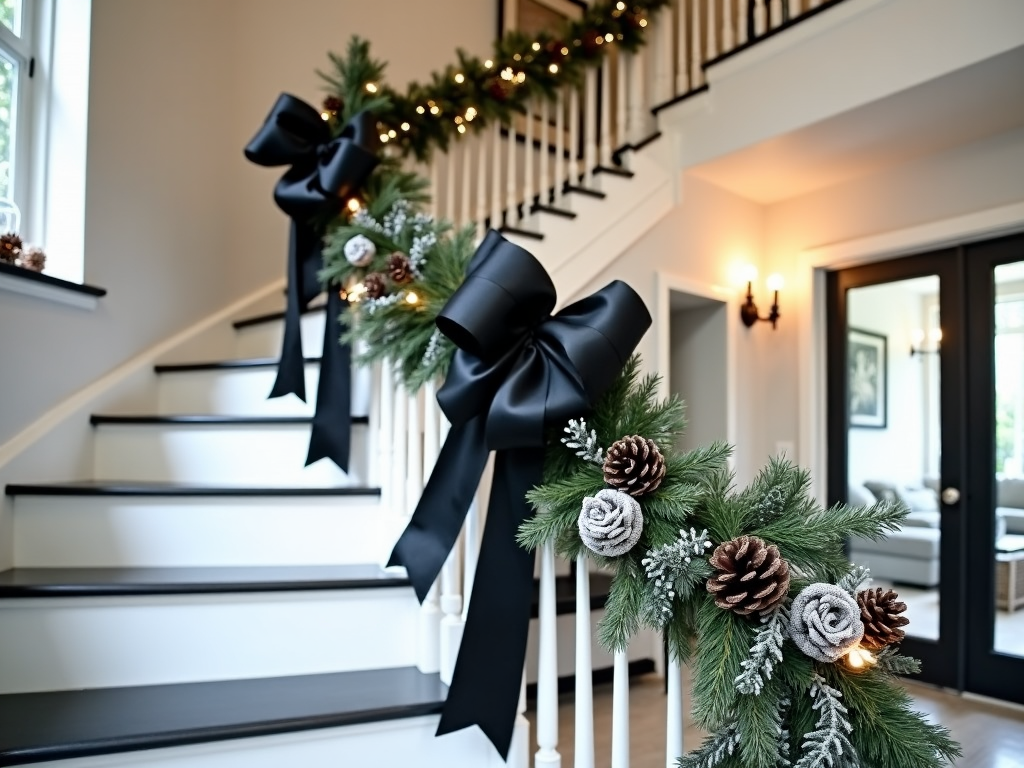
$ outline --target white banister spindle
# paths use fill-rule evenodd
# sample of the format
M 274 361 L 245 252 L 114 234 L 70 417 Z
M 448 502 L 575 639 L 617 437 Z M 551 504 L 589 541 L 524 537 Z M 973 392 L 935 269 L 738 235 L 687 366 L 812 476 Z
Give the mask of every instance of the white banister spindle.
M 692 14 L 690 28 L 691 43 L 690 50 L 690 87 L 695 88 L 703 84 L 701 32 L 701 16 L 700 9 L 703 0 L 691 0 L 691 10 Z
M 567 184 L 576 186 L 579 182 L 579 168 L 578 168 L 581 132 L 580 89 L 573 86 L 570 91 L 569 117 L 570 131 L 569 157 L 567 163 Z
M 445 188 L 446 201 L 444 215 L 449 221 L 455 222 L 456 190 L 456 168 L 455 157 L 457 149 L 457 143 L 453 141 L 445 155 L 445 169 L 446 173 Z
M 793 20 L 800 16 L 802 12 L 801 5 L 801 0 L 789 0 L 788 6 L 789 14 L 789 19 Z
M 463 583 L 462 618 L 464 622 L 467 618 L 479 556 L 482 527 L 482 522 L 480 508 L 478 501 L 474 499 L 467 514 L 463 530 L 464 565 L 463 570 Z
M 599 164 L 606 167 L 611 166 L 612 146 L 611 110 L 612 54 L 610 50 L 603 60 L 600 75 L 600 98 L 599 131 L 600 136 L 599 149 Z
M 748 0 L 741 0 L 738 11 L 737 26 L 737 37 L 736 41 L 738 46 L 743 45 L 748 42 L 749 36 L 748 11 Z
M 585 75 L 585 88 L 584 107 L 585 117 L 583 129 L 584 133 L 584 167 L 583 172 L 585 185 L 589 185 L 593 178 L 593 173 L 598 161 L 597 132 L 597 72 L 593 69 L 588 69 Z
M 540 123 L 540 145 L 538 195 L 537 202 L 541 205 L 548 205 L 551 199 L 549 191 L 552 183 L 550 173 L 550 152 L 551 148 L 549 131 L 550 113 L 550 104 L 547 98 L 542 97 Z
M 673 39 L 672 12 L 669 6 L 657 13 L 652 43 L 654 47 L 655 77 L 654 104 L 661 104 L 671 99 L 674 95 L 672 91 L 673 81 Z
M 727 54 L 735 45 L 735 41 L 733 21 L 733 0 L 723 0 L 722 18 L 722 52 Z
M 674 9 L 677 29 L 676 34 L 677 43 L 676 58 L 675 90 L 676 94 L 683 94 L 689 91 L 691 87 L 689 71 L 689 42 L 687 22 L 686 0 L 677 0 Z
M 667 667 L 667 697 L 666 768 L 675 768 L 678 758 L 683 755 L 683 731 L 684 727 L 683 712 L 683 696 L 680 665 L 678 659 L 670 658 Z
M 811 9 L 819 7 L 823 1 L 824 0 L 810 0 L 810 7 Z
M 393 428 L 392 477 L 391 484 L 394 490 L 392 501 L 395 510 L 406 516 L 410 514 L 411 510 L 407 505 L 406 490 L 408 450 L 408 404 L 409 400 L 402 385 L 397 383 L 397 376 L 393 401 Z
M 470 136 L 462 134 L 459 141 L 462 169 L 462 182 L 460 192 L 460 205 L 461 211 L 459 219 L 460 226 L 464 227 L 472 221 L 471 198 L 472 172 L 473 168 L 472 159 L 472 151 L 474 143 Z
M 407 455 L 406 508 L 411 515 L 415 509 L 424 488 L 423 460 L 423 431 L 421 398 L 422 400 L 422 389 L 416 393 L 407 396 Z
M 590 600 L 589 570 L 586 555 L 579 554 L 576 563 L 576 611 L 575 636 L 576 642 L 575 665 L 575 735 L 574 744 L 575 768 L 595 768 L 592 674 L 591 645 Z
M 783 0 L 770 0 L 770 27 L 774 29 L 782 23 L 783 19 Z
M 419 609 L 418 624 L 417 667 L 421 672 L 428 674 L 440 672 L 441 613 L 439 608 L 438 591 L 438 585 L 435 581 Z
M 388 466 L 382 455 L 383 450 L 380 431 L 381 427 L 380 364 L 375 363 L 370 366 L 370 396 L 367 433 L 368 437 L 368 453 L 371 462 L 367 482 L 380 488 L 387 479 L 382 477 L 384 468 Z
M 423 472 L 422 476 L 425 483 L 430 476 L 436 462 L 440 446 L 439 434 L 440 430 L 439 420 L 441 415 L 436 397 L 437 385 L 434 380 L 428 380 L 423 389 L 423 455 L 422 460 Z
M 768 15 L 766 4 L 768 0 L 754 0 L 755 5 L 754 12 L 754 33 L 756 37 L 763 35 L 767 31 Z
M 630 762 L 629 705 L 629 666 L 627 650 L 615 651 L 614 658 L 613 683 L 611 754 L 611 768 L 629 768 Z
M 706 0 L 707 12 L 706 46 L 705 61 L 709 61 L 718 55 L 717 35 L 718 33 L 717 27 L 716 12 L 717 0 Z
M 379 453 L 380 465 L 378 479 L 381 485 L 382 503 L 384 507 L 392 512 L 399 512 L 394 503 L 393 475 L 387 474 L 393 467 L 394 441 L 394 399 L 395 389 L 393 371 L 389 360 L 384 359 L 380 366 L 379 394 L 380 406 Z
M 555 559 L 553 543 L 547 542 L 540 547 L 540 589 L 538 619 L 539 631 L 537 693 L 537 739 L 538 747 L 534 762 L 535 768 L 560 768 L 561 758 L 557 749 L 558 741 L 558 689 L 555 577 Z
M 621 147 L 629 143 L 628 120 L 628 98 L 629 76 L 628 65 L 630 56 L 620 49 L 617 58 L 616 99 L 616 144 Z
M 522 200 L 522 214 L 524 218 L 529 217 L 535 194 L 535 179 L 534 170 L 535 160 L 534 137 L 534 108 L 532 103 L 528 103 L 526 109 L 524 139 L 524 176 Z
M 629 139 L 633 144 L 645 138 L 649 110 L 646 97 L 646 82 L 645 61 L 642 49 L 635 53 L 631 54 L 629 67 L 630 77 L 630 134 Z
M 492 145 L 491 172 L 492 176 L 491 193 L 491 204 L 490 227 L 497 230 L 502 226 L 501 213 L 501 205 L 502 193 L 501 180 L 502 176 L 501 171 L 502 158 L 501 147 L 501 126 L 496 120 L 492 127 Z
M 476 219 L 478 240 L 482 240 L 486 232 L 487 204 L 488 181 L 487 172 L 488 164 L 487 137 L 492 134 L 480 129 L 476 134 L 477 156 L 477 177 L 476 192 L 477 204 Z
M 518 175 L 517 152 L 517 134 L 513 118 L 507 128 L 508 133 L 506 181 L 505 220 L 506 226 L 514 226 L 518 223 L 517 208 L 517 191 Z
M 462 616 L 462 598 L 460 593 L 459 566 L 461 548 L 457 543 L 448 556 L 441 573 L 441 591 L 440 608 L 442 615 L 440 626 L 440 678 L 443 683 L 450 686 L 464 627 Z
M 553 194 L 552 201 L 556 204 L 561 201 L 563 194 L 563 189 L 566 182 L 566 175 L 567 162 L 565 158 L 566 146 L 564 131 L 565 131 L 565 110 L 564 89 L 558 89 L 556 105 L 555 126 L 556 142 L 555 146 L 554 165 L 555 170 L 553 184 Z

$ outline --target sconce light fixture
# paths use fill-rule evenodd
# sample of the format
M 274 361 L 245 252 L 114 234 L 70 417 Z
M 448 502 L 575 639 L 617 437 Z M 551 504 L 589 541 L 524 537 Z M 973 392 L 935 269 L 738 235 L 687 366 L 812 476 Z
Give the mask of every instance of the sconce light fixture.
M 941 350 L 942 330 L 939 328 L 932 328 L 927 333 L 922 329 L 918 328 L 911 331 L 911 341 L 910 356 L 918 355 L 939 354 Z M 927 336 L 931 347 L 926 349 L 923 345 Z
M 747 327 L 752 327 L 758 320 L 771 322 L 773 330 L 777 327 L 777 322 L 781 315 L 779 309 L 779 292 L 783 287 L 783 279 L 781 275 L 777 274 L 770 275 L 767 280 L 767 288 L 773 292 L 773 301 L 769 314 L 765 317 L 760 317 L 752 292 L 752 283 L 756 276 L 756 268 L 751 266 L 746 271 L 747 292 L 745 303 L 740 307 L 742 323 Z

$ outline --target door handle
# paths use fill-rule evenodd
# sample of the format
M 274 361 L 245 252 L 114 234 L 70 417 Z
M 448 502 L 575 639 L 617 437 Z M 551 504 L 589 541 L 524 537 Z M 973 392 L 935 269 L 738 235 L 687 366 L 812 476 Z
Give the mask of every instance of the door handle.
M 944 504 L 949 505 L 954 505 L 958 503 L 961 497 L 959 489 L 952 487 L 946 487 L 941 494 L 941 499 Z

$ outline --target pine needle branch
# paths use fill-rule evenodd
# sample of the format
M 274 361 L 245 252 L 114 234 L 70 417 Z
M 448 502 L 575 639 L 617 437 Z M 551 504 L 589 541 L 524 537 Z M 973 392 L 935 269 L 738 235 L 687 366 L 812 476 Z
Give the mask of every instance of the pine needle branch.
M 769 614 L 760 618 L 762 625 L 756 632 L 754 642 L 750 650 L 749 657 L 741 662 L 743 672 L 735 678 L 736 689 L 739 693 L 747 695 L 759 695 L 767 681 L 771 680 L 775 664 L 783 660 L 783 644 L 788 635 L 789 615 L 788 607 L 784 602 Z
M 815 731 L 805 734 L 802 746 L 802 755 L 793 768 L 857 768 L 858 764 L 857 754 L 849 739 L 849 735 L 853 729 L 848 717 L 849 713 L 846 706 L 841 703 L 842 693 L 828 685 L 822 677 L 815 675 L 809 692 L 814 701 L 812 708 L 819 713 Z
M 679 758 L 677 762 L 678 768 L 717 768 L 737 751 L 740 741 L 737 723 L 733 720 L 728 722 L 719 730 L 706 738 L 697 750 Z

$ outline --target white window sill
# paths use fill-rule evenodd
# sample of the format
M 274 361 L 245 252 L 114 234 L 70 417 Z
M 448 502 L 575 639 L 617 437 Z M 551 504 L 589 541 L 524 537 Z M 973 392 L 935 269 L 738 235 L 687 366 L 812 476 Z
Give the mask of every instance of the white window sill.
M 11 265 L 0 263 L 0 291 L 8 291 L 89 310 L 97 308 L 99 297 L 106 295 L 106 289 L 84 284 L 79 284 Z

